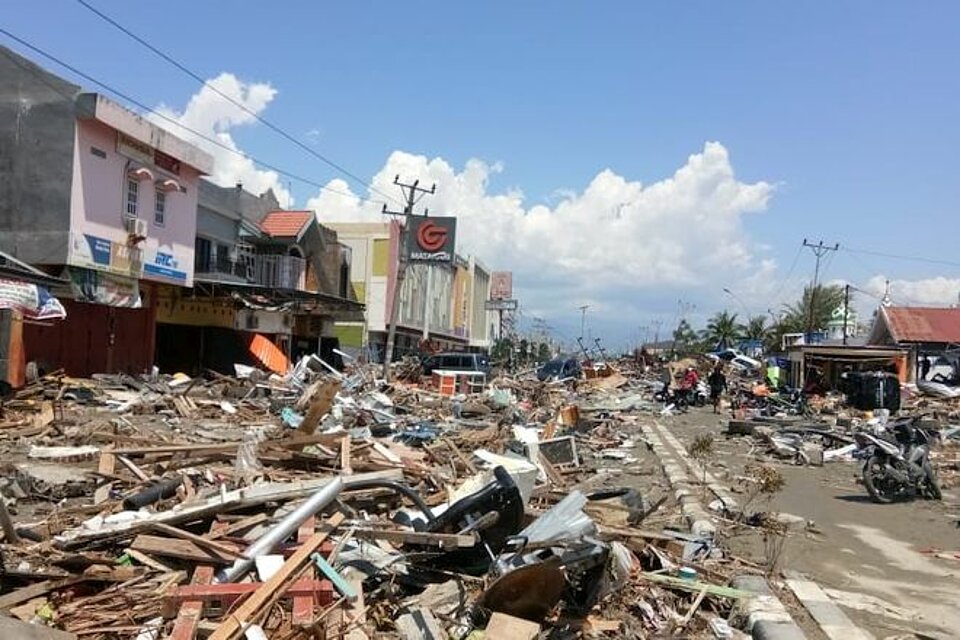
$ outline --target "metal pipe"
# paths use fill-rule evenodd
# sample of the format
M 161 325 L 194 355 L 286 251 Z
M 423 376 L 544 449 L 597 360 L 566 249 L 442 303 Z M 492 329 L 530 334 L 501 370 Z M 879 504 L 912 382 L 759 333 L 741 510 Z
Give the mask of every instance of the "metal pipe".
M 253 567 L 256 557 L 269 553 L 278 545 L 294 533 L 303 522 L 333 502 L 339 495 L 345 486 L 342 478 L 337 477 L 321 487 L 308 499 L 284 518 L 272 529 L 267 532 L 244 550 L 242 558 L 235 561 L 233 565 L 220 571 L 215 578 L 215 582 L 220 583 L 234 582 L 241 578 Z

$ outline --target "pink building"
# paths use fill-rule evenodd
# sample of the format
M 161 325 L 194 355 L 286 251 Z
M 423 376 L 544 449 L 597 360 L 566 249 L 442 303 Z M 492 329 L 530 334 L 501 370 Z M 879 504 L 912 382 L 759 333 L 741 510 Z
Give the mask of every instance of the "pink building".
M 81 89 L 6 49 L 0 63 L 0 249 L 63 280 L 56 293 L 68 311 L 66 320 L 52 325 L 22 324 L 24 359 L 79 375 L 101 372 L 148 370 L 154 363 L 155 309 L 158 287 L 192 287 L 199 177 L 212 171 L 213 159 L 208 154 L 100 94 L 82 93 Z

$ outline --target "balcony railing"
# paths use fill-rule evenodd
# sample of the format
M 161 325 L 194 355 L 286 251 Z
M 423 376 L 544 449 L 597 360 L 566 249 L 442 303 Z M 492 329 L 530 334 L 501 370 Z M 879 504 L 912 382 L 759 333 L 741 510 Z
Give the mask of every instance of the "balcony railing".
M 254 264 L 255 281 L 260 285 L 271 288 L 305 290 L 306 286 L 306 263 L 304 259 L 293 256 L 277 255 L 259 255 L 255 257 Z
M 195 271 L 198 275 L 205 274 L 217 274 L 233 276 L 249 283 L 275 289 L 306 290 L 306 260 L 294 256 L 276 255 L 256 255 L 241 261 L 234 261 L 216 256 L 197 257 L 195 261 Z
M 233 276 L 240 278 L 249 282 L 253 282 L 253 272 L 250 260 L 242 261 L 233 261 L 224 256 L 201 256 L 197 255 L 195 258 L 195 272 L 198 274 L 220 274 Z

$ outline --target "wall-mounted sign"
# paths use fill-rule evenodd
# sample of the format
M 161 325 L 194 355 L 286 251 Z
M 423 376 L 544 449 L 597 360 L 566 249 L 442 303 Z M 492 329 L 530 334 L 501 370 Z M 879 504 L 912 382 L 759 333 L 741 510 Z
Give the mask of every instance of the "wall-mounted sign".
M 455 250 L 456 217 L 440 217 L 410 216 L 407 218 L 408 230 L 406 235 L 405 252 L 406 259 L 413 262 L 438 262 L 449 263 L 453 261 Z
M 175 175 L 180 175 L 181 164 L 179 160 L 159 150 L 155 150 L 153 160 L 155 165 Z
M 154 163 L 154 150 L 151 146 L 125 134 L 117 131 L 117 152 L 130 158 L 146 164 L 150 164 Z
M 497 300 L 487 300 L 485 303 L 485 310 L 490 311 L 514 311 L 518 309 L 518 301 L 514 299 L 499 299 Z
M 111 275 L 100 271 L 73 267 L 68 269 L 71 289 L 75 300 L 83 302 L 93 303 L 116 307 L 141 308 L 142 303 L 137 279 Z
M 512 283 L 512 272 L 505 271 L 491 272 L 490 283 L 490 300 L 506 300 L 513 298 Z

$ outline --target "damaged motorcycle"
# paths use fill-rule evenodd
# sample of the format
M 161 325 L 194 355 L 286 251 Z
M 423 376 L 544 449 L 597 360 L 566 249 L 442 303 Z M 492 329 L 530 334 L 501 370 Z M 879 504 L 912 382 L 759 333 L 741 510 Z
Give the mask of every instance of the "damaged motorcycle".
M 854 435 L 858 446 L 857 456 L 864 459 L 862 473 L 864 485 L 872 499 L 879 503 L 888 503 L 901 499 L 917 496 L 940 500 L 942 496 L 936 472 L 930 461 L 930 449 L 939 434 L 919 426 L 920 416 L 900 418 L 887 427 L 885 435 L 875 435 L 865 432 L 859 432 Z

